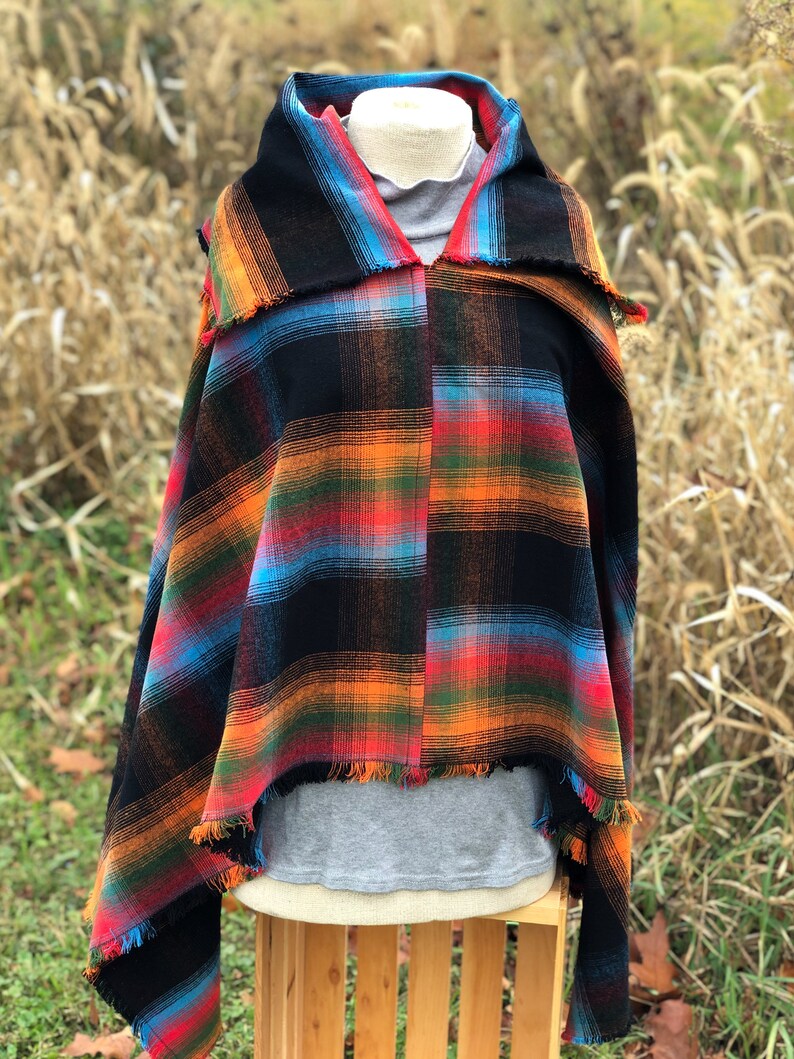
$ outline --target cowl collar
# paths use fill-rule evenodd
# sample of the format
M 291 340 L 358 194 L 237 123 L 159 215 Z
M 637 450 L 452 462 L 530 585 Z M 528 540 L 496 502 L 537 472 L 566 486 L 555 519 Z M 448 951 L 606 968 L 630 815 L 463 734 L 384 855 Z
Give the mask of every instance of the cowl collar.
M 534 271 L 582 274 L 606 292 L 615 323 L 646 322 L 647 308 L 623 294 L 612 284 L 586 201 L 554 170 L 542 161 L 530 137 L 516 99 L 503 97 L 487 79 L 459 70 L 422 70 L 344 75 L 298 71 L 285 78 L 262 130 L 255 163 L 221 191 L 211 212 L 196 232 L 208 260 L 202 296 L 208 299 L 210 326 L 203 339 L 295 294 L 354 283 L 375 272 L 423 263 L 387 208 L 365 163 L 353 148 L 340 118 L 349 113 L 355 96 L 374 87 L 427 86 L 455 93 L 470 105 L 475 136 L 487 154 L 440 255 L 427 268 L 443 267 L 443 262 L 503 268 L 530 266 Z

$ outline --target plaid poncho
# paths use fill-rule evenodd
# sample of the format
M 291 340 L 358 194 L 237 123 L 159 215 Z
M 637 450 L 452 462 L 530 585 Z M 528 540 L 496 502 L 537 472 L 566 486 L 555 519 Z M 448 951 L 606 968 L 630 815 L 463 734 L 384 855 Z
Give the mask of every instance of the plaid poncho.
M 201 1059 L 221 1033 L 219 952 L 221 893 L 265 869 L 259 825 L 265 800 L 307 782 L 382 780 L 408 787 L 455 774 L 485 776 L 497 767 L 542 766 L 551 780 L 544 814 L 531 824 L 558 841 L 583 911 L 564 1041 L 591 1043 L 624 1036 L 630 1024 L 627 929 L 633 823 L 633 633 L 637 572 L 636 442 L 615 327 L 646 321 L 647 311 L 611 284 L 585 201 L 538 157 L 516 101 L 472 73 L 444 70 L 348 75 L 296 72 L 282 82 L 252 166 L 224 189 L 196 234 L 207 258 L 193 357 L 159 520 L 93 893 L 84 912 L 92 927 L 86 977 L 128 1021 L 154 1059 Z M 488 153 L 439 258 L 425 266 L 391 216 L 339 120 L 362 90 L 397 85 L 430 86 L 457 94 L 470 104 L 477 138 Z M 567 321 L 566 343 L 543 338 L 549 313 Z

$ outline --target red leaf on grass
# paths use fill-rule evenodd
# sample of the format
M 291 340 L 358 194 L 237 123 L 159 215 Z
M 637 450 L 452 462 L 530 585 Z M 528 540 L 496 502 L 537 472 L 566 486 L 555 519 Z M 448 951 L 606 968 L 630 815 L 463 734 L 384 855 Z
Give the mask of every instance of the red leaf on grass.
M 677 970 L 667 957 L 670 952 L 665 914 L 660 908 L 654 917 L 650 930 L 644 933 L 633 932 L 631 939 L 632 949 L 640 954 L 640 961 L 630 960 L 628 969 L 637 980 L 637 986 L 632 988 L 632 995 L 655 1001 L 680 997 L 680 989 L 672 983 Z
M 692 1032 L 693 1010 L 683 999 L 667 999 L 645 1017 L 643 1028 L 654 1037 L 648 1054 L 655 1059 L 697 1059 L 698 1053 L 697 1035 Z

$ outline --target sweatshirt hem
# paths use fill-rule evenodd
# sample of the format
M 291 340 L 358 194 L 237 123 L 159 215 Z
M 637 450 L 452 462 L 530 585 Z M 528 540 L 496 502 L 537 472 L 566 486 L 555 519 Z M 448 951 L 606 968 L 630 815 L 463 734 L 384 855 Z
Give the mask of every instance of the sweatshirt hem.
M 385 889 L 380 888 L 361 891 L 361 885 L 372 885 L 372 881 L 349 875 L 324 875 L 315 871 L 302 872 L 298 869 L 289 870 L 284 874 L 267 868 L 263 874 L 277 881 L 298 885 L 308 883 L 321 885 L 330 889 L 351 889 L 374 895 L 391 892 L 396 889 L 433 890 L 439 889 L 439 877 L 425 874 L 410 876 L 403 874 Z M 455 885 L 450 885 L 450 879 L 445 877 L 443 889 L 451 891 L 479 888 L 503 889 L 513 886 L 527 878 L 542 875 L 556 862 L 556 855 L 539 863 L 535 861 L 524 865 L 506 879 L 494 880 L 492 876 L 479 875 L 459 876 L 454 879 Z M 376 886 L 383 880 L 375 879 Z

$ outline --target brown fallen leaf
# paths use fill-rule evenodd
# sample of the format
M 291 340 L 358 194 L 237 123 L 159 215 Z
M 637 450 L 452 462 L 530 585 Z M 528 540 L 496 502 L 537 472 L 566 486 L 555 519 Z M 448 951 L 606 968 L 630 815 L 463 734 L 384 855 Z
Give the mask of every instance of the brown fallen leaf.
M 105 770 L 105 762 L 88 751 L 79 749 L 68 749 L 60 747 L 52 747 L 48 761 L 58 773 L 86 774 L 99 772 Z
M 82 733 L 83 736 L 89 743 L 103 745 L 108 742 L 108 732 L 103 722 L 100 720 L 83 728 Z
M 53 813 L 57 816 L 70 828 L 74 827 L 77 817 L 77 811 L 74 805 L 68 801 L 57 799 L 50 802 L 50 807 Z
M 23 796 L 26 801 L 34 803 L 44 800 L 45 794 L 40 788 L 33 784 L 28 784 L 23 790 Z
M 693 1033 L 693 1010 L 683 999 L 669 999 L 663 1001 L 645 1017 L 643 1028 L 654 1038 L 648 1053 L 653 1059 L 697 1059 L 698 1053 L 697 1035 Z
M 102 1035 L 94 1038 L 82 1033 L 76 1033 L 73 1040 L 62 1052 L 62 1056 L 79 1057 L 100 1055 L 106 1059 L 130 1059 L 136 1047 L 136 1040 L 128 1026 L 122 1031 L 107 1035 Z M 148 1053 L 142 1052 L 136 1059 L 148 1059 Z
M 80 679 L 82 670 L 79 653 L 72 652 L 55 667 L 55 674 L 58 680 L 66 682 L 77 683 Z
M 629 960 L 629 972 L 636 977 L 636 983 L 632 987 L 632 994 L 637 998 L 644 998 L 657 1003 L 662 1000 L 680 997 L 680 989 L 672 982 L 676 972 L 675 966 L 668 960 L 669 948 L 666 919 L 663 912 L 660 908 L 654 917 L 650 930 L 644 933 L 634 932 L 631 939 L 631 949 L 639 954 L 640 960 Z

